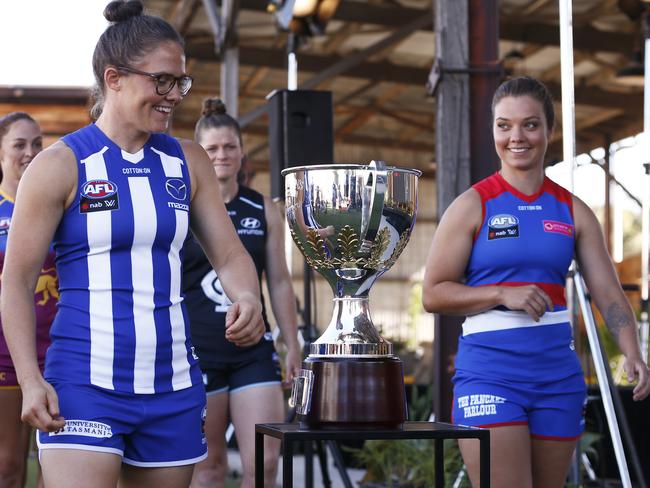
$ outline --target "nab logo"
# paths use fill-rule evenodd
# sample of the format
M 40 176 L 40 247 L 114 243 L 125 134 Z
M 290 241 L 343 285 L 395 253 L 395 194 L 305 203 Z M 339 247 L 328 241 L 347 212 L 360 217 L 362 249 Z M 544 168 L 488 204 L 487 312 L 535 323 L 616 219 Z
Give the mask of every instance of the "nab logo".
M 494 216 L 490 219 L 488 223 L 489 227 L 497 229 L 502 229 L 509 228 L 515 226 L 519 223 L 517 218 L 511 215 L 507 214 L 501 214 Z
M 261 227 L 261 223 L 258 219 L 251 217 L 246 217 L 240 221 L 241 226 L 247 229 L 257 229 Z
M 82 196 L 87 198 L 94 199 L 103 199 L 111 196 L 115 194 L 117 190 L 117 186 L 112 182 L 108 180 L 92 180 L 85 183 L 82 189 Z

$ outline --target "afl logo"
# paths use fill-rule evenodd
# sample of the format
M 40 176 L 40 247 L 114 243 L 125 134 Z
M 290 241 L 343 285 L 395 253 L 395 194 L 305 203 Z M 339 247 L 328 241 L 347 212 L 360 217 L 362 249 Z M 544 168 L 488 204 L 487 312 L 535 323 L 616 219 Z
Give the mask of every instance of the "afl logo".
M 261 224 L 261 223 L 258 219 L 251 217 L 246 217 L 240 221 L 241 226 L 247 229 L 256 229 L 260 228 Z
M 82 196 L 91 199 L 103 199 L 115 195 L 117 191 L 117 186 L 112 182 L 108 180 L 92 180 L 85 183 L 82 188 Z
M 491 217 L 488 223 L 489 227 L 495 229 L 502 229 L 509 228 L 515 226 L 519 223 L 517 217 L 507 214 L 500 214 L 495 216 Z

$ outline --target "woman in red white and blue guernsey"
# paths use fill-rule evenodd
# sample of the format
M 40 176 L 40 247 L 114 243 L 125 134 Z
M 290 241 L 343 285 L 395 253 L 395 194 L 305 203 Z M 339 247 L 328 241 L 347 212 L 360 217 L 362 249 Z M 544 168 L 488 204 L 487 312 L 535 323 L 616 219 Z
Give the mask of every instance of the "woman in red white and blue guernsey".
M 502 168 L 461 195 L 447 208 L 434 237 L 426 265 L 422 303 L 429 312 L 466 315 L 455 364 L 453 416 L 454 423 L 491 428 L 491 487 L 563 487 L 571 457 L 584 425 L 583 413 L 586 391 L 582 369 L 575 351 L 564 288 L 570 264 L 575 256 L 594 300 L 625 357 L 625 367 L 630 381 L 637 380 L 632 397 L 639 401 L 650 393 L 650 375 L 641 355 L 633 311 L 623 293 L 607 251 L 597 219 L 585 203 L 544 176 L 544 157 L 554 125 L 553 102 L 545 86 L 533 78 L 525 77 L 508 80 L 497 89 L 492 102 L 494 143 Z M 465 440 L 458 442 L 473 485 L 478 486 L 479 444 Z

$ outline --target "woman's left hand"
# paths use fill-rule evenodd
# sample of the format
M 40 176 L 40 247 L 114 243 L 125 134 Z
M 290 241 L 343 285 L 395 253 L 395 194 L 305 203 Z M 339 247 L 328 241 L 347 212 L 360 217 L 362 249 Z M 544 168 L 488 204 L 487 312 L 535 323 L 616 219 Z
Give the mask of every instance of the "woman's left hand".
M 293 380 L 297 377 L 298 373 L 301 368 L 302 358 L 301 350 L 298 344 L 288 348 L 284 361 L 285 365 L 283 383 L 283 387 L 288 388 L 292 387 Z
M 630 357 L 625 359 L 624 368 L 627 374 L 627 378 L 629 382 L 638 381 L 633 390 L 633 400 L 638 401 L 645 399 L 650 392 L 650 370 L 641 357 Z
M 240 347 L 250 346 L 256 344 L 262 337 L 265 331 L 265 325 L 261 314 L 262 308 L 259 300 L 245 298 L 237 301 L 230 306 L 226 315 L 225 332 L 226 339 Z

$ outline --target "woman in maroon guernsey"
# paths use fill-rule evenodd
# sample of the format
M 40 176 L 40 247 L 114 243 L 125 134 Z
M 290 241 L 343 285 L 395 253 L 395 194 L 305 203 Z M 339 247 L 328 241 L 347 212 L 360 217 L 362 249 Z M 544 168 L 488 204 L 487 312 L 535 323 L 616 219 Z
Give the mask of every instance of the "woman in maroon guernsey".
M 1 170 L 0 189 L 0 266 L 4 265 L 4 255 L 8 234 L 10 230 L 16 192 L 20 178 L 31 161 L 42 149 L 42 133 L 38 124 L 28 113 L 14 112 L 0 118 L 0 166 Z M 31 428 L 21 421 L 22 394 L 17 382 L 16 375 L 3 334 L 0 332 L 0 403 L 2 410 L 0 417 L 0 487 L 10 488 L 23 486 Z M 35 296 L 35 309 L 37 324 L 37 345 L 39 365 L 43 368 L 45 352 L 49 344 L 49 328 L 56 312 L 56 302 L 58 298 L 57 278 L 54 266 L 54 252 L 50 251 L 39 275 Z

